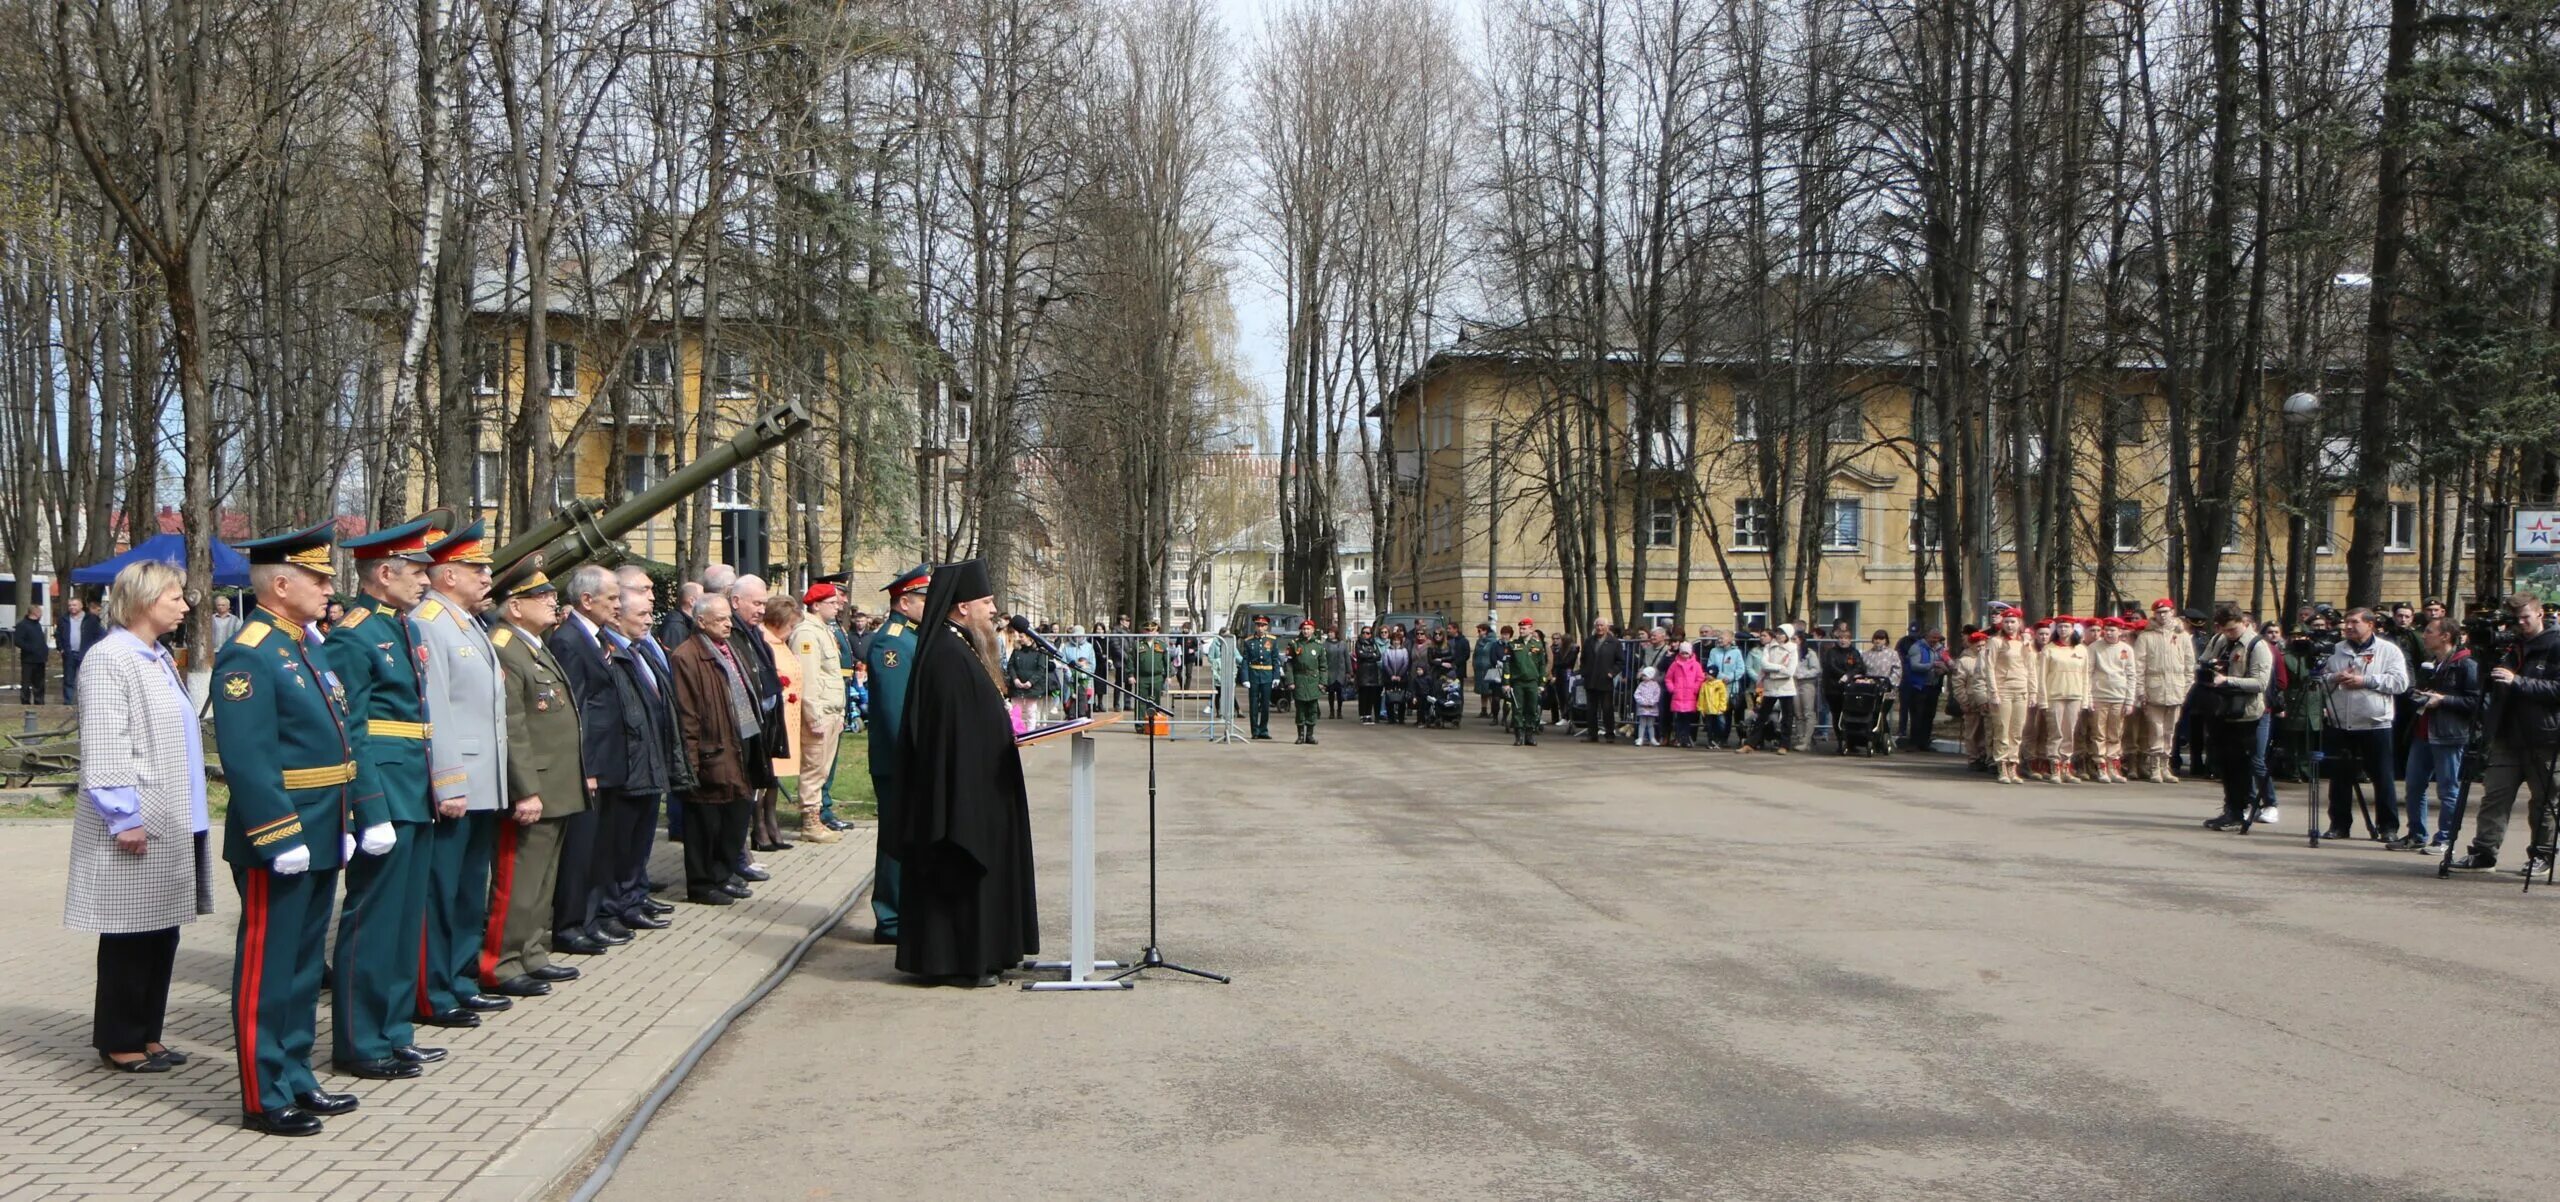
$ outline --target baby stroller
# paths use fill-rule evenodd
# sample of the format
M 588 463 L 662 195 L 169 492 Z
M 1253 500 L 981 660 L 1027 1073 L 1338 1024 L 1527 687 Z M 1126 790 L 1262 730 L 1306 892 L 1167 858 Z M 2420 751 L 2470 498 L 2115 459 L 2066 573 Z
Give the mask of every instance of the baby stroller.
M 1462 681 L 1454 675 L 1442 681 L 1434 699 L 1438 712 L 1440 723 L 1452 729 L 1459 728 L 1465 709 L 1465 699 Z
M 1888 755 L 1890 742 L 1883 725 L 1889 683 L 1879 678 L 1861 675 L 1852 678 L 1843 690 L 1839 710 L 1834 716 L 1835 754 L 1845 755 L 1853 746 L 1867 756 Z

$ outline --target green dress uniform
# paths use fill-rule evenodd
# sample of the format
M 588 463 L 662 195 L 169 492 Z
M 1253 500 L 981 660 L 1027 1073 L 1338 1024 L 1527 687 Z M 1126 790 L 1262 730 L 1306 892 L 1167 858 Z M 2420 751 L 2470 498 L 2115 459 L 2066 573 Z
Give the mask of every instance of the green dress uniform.
M 1533 639 L 1524 637 L 1507 644 L 1502 655 L 1505 683 L 1510 692 L 1510 716 L 1516 745 L 1534 746 L 1539 727 L 1541 689 L 1548 673 L 1548 656 L 1545 646 Z
M 1163 704 L 1169 660 L 1167 643 L 1162 635 L 1151 631 L 1136 641 L 1136 647 L 1131 658 L 1132 688 L 1139 696 L 1159 705 Z
M 247 1126 L 306 1134 L 318 1124 L 305 1107 L 327 1100 L 310 1068 L 325 945 L 357 776 L 341 686 L 306 641 L 304 630 L 260 606 L 248 612 L 237 635 L 216 653 L 210 686 L 215 742 L 230 794 L 222 849 L 243 903 L 232 982 L 232 1012 Z M 239 545 L 254 563 L 293 563 L 312 571 L 328 572 L 328 524 L 309 531 Z M 296 852 L 306 865 L 301 871 L 277 871 L 278 860 Z
M 427 721 L 421 644 L 407 616 L 374 597 L 360 596 L 326 641 L 326 652 L 346 692 L 346 710 L 357 769 L 355 812 L 359 828 L 389 822 L 396 841 L 382 853 L 360 852 L 345 868 L 346 893 L 332 967 L 333 1059 L 340 1067 L 396 1065 L 395 1052 L 415 1045 L 414 1025 L 427 899 L 427 849 L 433 812 L 428 792 L 427 740 L 432 733 Z M 429 524 L 417 521 L 343 543 L 361 561 L 392 556 L 421 559 Z M 390 1075 L 415 1076 L 414 1069 Z
M 865 656 L 870 708 L 866 718 L 868 737 L 868 768 L 874 789 L 879 831 L 891 830 L 904 803 L 901 738 L 903 707 L 917 643 L 917 629 L 904 615 L 892 613 L 885 624 L 871 634 Z M 899 931 L 900 867 L 885 838 L 876 841 L 872 906 L 875 918 L 874 942 L 895 941 Z M 920 564 L 898 575 L 884 591 L 891 594 L 893 604 L 899 595 L 929 586 L 931 569 Z
M 1295 705 L 1295 716 L 1301 744 L 1316 744 L 1315 727 L 1319 719 L 1327 666 L 1325 645 L 1320 636 L 1303 633 L 1288 645 L 1287 655 Z
M 577 706 L 566 676 L 538 635 L 512 624 L 500 624 L 489 635 L 499 663 L 507 716 L 507 798 L 510 806 L 539 796 L 540 818 L 531 824 L 518 823 L 510 813 L 498 821 L 486 934 L 481 945 L 478 976 L 484 988 L 494 993 L 517 995 L 548 993 L 548 984 L 537 974 L 549 969 L 554 895 L 567 821 L 586 809 Z M 515 597 L 553 589 L 552 584 L 539 571 L 513 589 Z
M 1273 691 L 1280 675 L 1282 664 L 1282 648 L 1279 640 L 1265 631 L 1242 640 L 1234 681 L 1247 687 L 1252 740 L 1270 739 L 1269 722 Z

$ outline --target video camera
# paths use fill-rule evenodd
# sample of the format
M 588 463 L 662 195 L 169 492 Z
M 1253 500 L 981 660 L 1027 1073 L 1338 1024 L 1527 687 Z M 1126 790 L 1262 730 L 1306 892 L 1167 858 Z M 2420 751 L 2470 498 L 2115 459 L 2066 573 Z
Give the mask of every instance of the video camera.
M 2307 626 L 2296 635 L 2296 641 L 2307 645 L 2315 668 L 2327 662 L 2343 639 L 2343 617 L 2336 608 L 2323 602 L 2313 606 L 2313 616 L 2325 623 L 2320 627 Z
M 2516 615 L 2511 609 L 2501 608 L 2475 612 L 2464 620 L 2463 628 L 2466 644 L 2484 659 L 2512 647 L 2520 638 Z

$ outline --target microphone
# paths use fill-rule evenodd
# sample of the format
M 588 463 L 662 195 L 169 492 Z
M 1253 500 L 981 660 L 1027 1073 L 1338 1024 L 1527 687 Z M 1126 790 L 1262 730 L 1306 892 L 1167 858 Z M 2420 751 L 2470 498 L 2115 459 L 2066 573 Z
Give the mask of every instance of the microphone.
M 1044 636 L 1035 630 L 1025 616 L 1017 613 L 1011 616 L 1008 623 L 1009 629 L 1026 637 L 1053 659 L 1063 660 L 1067 658 L 1059 648 Z

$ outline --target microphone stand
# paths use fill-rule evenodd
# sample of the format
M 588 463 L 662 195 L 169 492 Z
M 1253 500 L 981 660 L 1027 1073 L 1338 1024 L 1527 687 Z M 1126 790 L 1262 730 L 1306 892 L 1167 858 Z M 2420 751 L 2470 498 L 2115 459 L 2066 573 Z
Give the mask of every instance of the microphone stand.
M 1226 984 L 1231 982 L 1230 977 L 1174 963 L 1163 957 L 1158 939 L 1158 783 L 1155 724 L 1151 719 L 1145 728 L 1148 752 L 1147 783 L 1148 817 L 1148 941 L 1138 961 L 1108 980 L 1119 983 L 1150 969 L 1166 969 Z M 1044 637 L 1025 631 L 1042 652 L 1074 672 L 1137 704 L 1152 715 L 1172 721 L 1173 712 L 1169 707 L 1105 678 L 1064 655 Z

